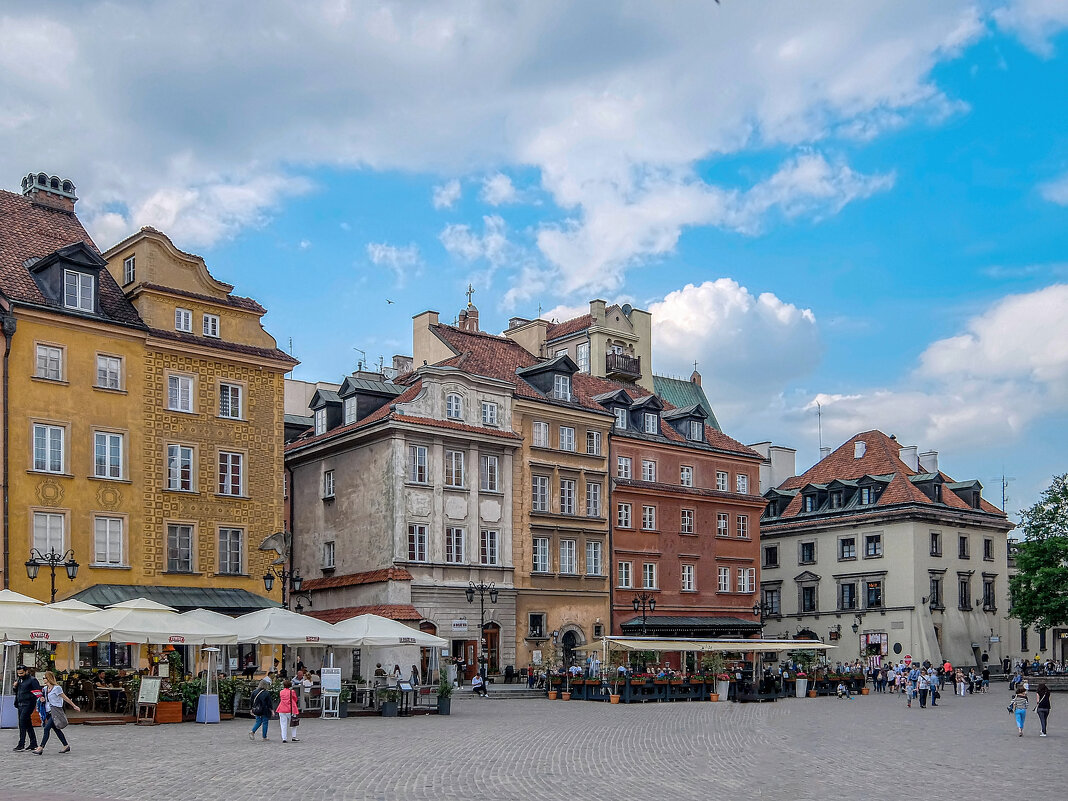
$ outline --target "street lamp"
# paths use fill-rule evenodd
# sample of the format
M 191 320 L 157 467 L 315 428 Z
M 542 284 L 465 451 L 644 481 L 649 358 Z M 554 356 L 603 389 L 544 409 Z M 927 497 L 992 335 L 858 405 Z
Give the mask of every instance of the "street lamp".
M 293 593 L 300 593 L 303 583 L 303 579 L 297 570 L 289 571 L 283 569 L 277 571 L 270 565 L 263 577 L 264 586 L 267 593 L 271 594 L 276 579 L 281 582 L 282 606 L 288 610 L 288 592 L 291 588 Z
M 858 634 L 863 620 L 863 613 L 855 613 L 854 616 L 855 620 L 851 627 L 854 634 Z M 860 639 L 858 637 L 858 654 L 863 657 L 863 650 Z
M 647 612 L 654 612 L 656 603 L 654 594 L 643 592 L 634 596 L 632 603 L 632 607 L 635 612 L 641 611 L 642 615 L 642 633 L 645 637 L 647 633 Z
M 36 579 L 41 565 L 50 566 L 51 590 L 51 603 L 55 603 L 56 590 L 55 579 L 57 567 L 62 566 L 66 569 L 68 577 L 71 581 L 75 580 L 80 564 L 74 560 L 74 549 L 69 549 L 61 555 L 55 551 L 54 546 L 47 554 L 43 554 L 36 548 L 31 549 L 30 558 L 25 564 L 28 576 L 31 581 Z
M 754 616 L 759 616 L 761 626 L 763 626 L 768 615 L 772 613 L 772 608 L 763 600 L 753 605 L 752 610 Z
M 468 603 L 473 603 L 476 592 L 480 601 L 480 625 L 479 656 L 480 660 L 488 656 L 485 638 L 485 596 L 489 595 L 491 605 L 497 605 L 499 591 L 493 582 L 487 583 L 481 581 L 477 583 L 470 581 L 465 593 Z

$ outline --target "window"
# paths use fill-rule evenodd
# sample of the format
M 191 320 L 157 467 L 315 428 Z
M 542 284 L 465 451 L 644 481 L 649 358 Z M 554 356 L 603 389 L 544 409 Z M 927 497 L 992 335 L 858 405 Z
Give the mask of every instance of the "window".
M 631 504 L 627 503 L 619 503 L 617 506 L 617 527 L 626 528 L 631 528 Z
M 883 553 L 881 534 L 865 535 L 865 556 L 868 558 L 881 557 Z
M 445 467 L 444 482 L 446 486 L 455 487 L 463 487 L 465 482 L 464 467 L 464 453 L 460 451 L 446 450 L 444 455 L 445 457 Z
M 813 613 L 817 611 L 817 588 L 814 586 L 803 586 L 801 589 L 801 596 L 800 600 L 801 612 L 806 613 Z
M 94 521 L 94 564 L 114 566 L 123 564 L 123 518 L 97 517 Z
M 480 564 L 485 565 L 498 565 L 499 543 L 499 532 L 496 530 L 490 530 L 484 529 L 480 531 Z
M 532 478 L 532 511 L 545 512 L 549 512 L 549 500 L 548 496 L 549 476 L 544 476 L 534 475 Z
M 971 606 L 970 585 L 970 577 L 964 576 L 960 576 L 958 580 L 959 596 L 959 610 L 969 610 L 973 607 Z
M 554 374 L 553 394 L 553 398 L 568 401 L 571 399 L 571 379 L 569 375 Z
M 601 517 L 601 484 L 592 482 L 586 483 L 586 513 L 587 517 Z
M 530 613 L 528 616 L 528 638 L 543 638 L 545 635 L 545 615 L 541 613 Z
M 533 445 L 536 447 L 549 447 L 549 427 L 547 422 L 533 422 Z
M 333 570 L 336 565 L 335 557 L 336 553 L 335 541 L 326 541 L 323 543 L 322 562 L 322 569 L 327 570 Z
M 748 494 L 748 476 L 743 474 L 736 474 L 736 486 L 738 494 Z
M 859 504 L 864 505 L 869 505 L 875 502 L 875 492 L 873 487 L 861 487 L 859 491 Z
M 983 543 L 983 559 L 987 561 L 993 561 L 994 558 L 993 553 L 993 540 L 989 538 L 984 538 Z
M 693 487 L 693 468 L 690 466 L 682 466 L 680 469 L 680 484 L 684 487 Z
M 587 454 L 592 455 L 601 455 L 601 432 L 595 431 L 587 431 Z
M 446 417 L 450 419 L 458 419 L 462 418 L 462 399 L 459 394 L 451 393 L 446 395 Z
M 178 491 L 194 491 L 193 466 L 193 448 L 188 446 L 174 445 L 167 445 L 167 489 Z
M 95 309 L 94 290 L 94 279 L 91 275 L 69 270 L 64 270 L 64 307 L 92 313 Z
M 576 361 L 580 372 L 590 373 L 590 348 L 589 343 L 583 342 L 577 344 L 576 351 Z
M 123 284 L 125 285 L 131 283 L 135 280 L 135 256 L 128 256 L 123 263 Z
M 627 479 L 631 478 L 632 474 L 631 465 L 632 467 L 632 460 L 628 457 L 619 456 L 617 459 L 617 477 Z
M 498 403 L 483 401 L 481 405 L 482 415 L 482 423 L 486 426 L 498 426 Z
M 220 383 L 219 416 L 224 418 L 233 419 L 242 419 L 242 388 L 240 385 L 228 383 Z
M 96 386 L 101 388 L 112 389 L 116 390 L 121 389 L 122 379 L 122 360 L 117 357 L 97 355 L 97 369 Z
M 549 538 L 534 538 L 532 551 L 533 559 L 533 563 L 532 568 L 533 572 L 545 573 L 550 572 L 549 545 Z
M 315 435 L 320 435 L 326 432 L 327 428 L 327 412 L 325 407 L 315 410 L 314 415 L 314 427 Z
M 882 581 L 868 581 L 866 584 L 866 608 L 881 608 L 883 604 L 882 593 Z
M 1021 626 L 1021 635 L 1020 639 L 1021 643 L 1021 650 L 1025 653 L 1029 650 L 1028 645 L 1028 630 L 1027 626 Z
M 739 515 L 736 517 L 737 535 L 740 538 L 749 538 L 748 527 L 748 515 Z
M 182 308 L 175 308 L 175 330 L 183 332 L 192 332 L 192 311 Z
M 967 535 L 959 535 L 958 540 L 958 557 L 961 559 L 970 559 L 969 548 L 969 541 Z
M 656 481 L 656 462 L 649 460 L 642 460 L 642 480 L 651 482 Z
M 656 589 L 657 586 L 656 563 L 643 563 L 643 589 Z
M 941 533 L 938 531 L 930 531 L 930 555 L 938 557 L 942 556 L 942 552 Z
M 729 536 L 729 515 L 726 513 L 717 513 L 716 520 L 717 520 L 716 535 L 723 537 Z
M 479 455 L 480 490 L 486 492 L 499 492 L 499 457 L 494 455 Z
M 622 561 L 617 564 L 617 569 L 618 587 L 623 588 L 632 588 L 632 563 L 628 561 Z
M 656 530 L 656 507 L 646 505 L 642 507 L 642 530 Z
M 409 482 L 423 484 L 427 483 L 428 479 L 428 451 L 425 446 L 413 445 L 409 445 L 408 450 L 408 478 Z
M 564 356 L 568 355 L 569 352 L 567 348 L 563 348 L 555 351 L 553 355 L 555 357 Z
M 725 471 L 716 471 L 716 490 L 725 492 L 728 491 L 728 473 Z
M 694 534 L 694 510 L 690 509 L 682 509 L 680 512 L 680 533 L 685 534 Z
M 204 314 L 202 320 L 202 329 L 204 337 L 220 338 L 220 319 L 218 315 L 210 314 Z
M 768 615 L 781 615 L 781 589 L 763 589 L 763 600 L 766 607 Z
M 799 548 L 799 564 L 813 564 L 816 560 L 816 542 L 801 542 Z
M 36 360 L 35 377 L 58 381 L 63 379 L 62 362 L 63 352 L 62 348 L 44 345 L 36 345 Z
M 332 499 L 335 495 L 335 475 L 334 470 L 328 470 L 323 473 L 323 499 Z
M 929 606 L 936 608 L 943 608 L 942 583 L 942 578 L 938 576 L 931 576 L 929 580 L 929 593 L 928 602 Z
M 843 610 L 851 610 L 857 608 L 857 587 L 856 583 L 844 583 L 840 585 L 839 608 Z
M 738 590 L 739 593 L 751 593 L 755 592 L 755 568 L 737 568 Z
M 586 544 L 586 574 L 592 576 L 603 576 L 603 564 L 602 560 L 603 546 L 600 541 L 588 541 Z
M 654 434 L 658 433 L 658 419 L 656 414 L 646 412 L 643 417 L 644 423 L 643 429 L 646 434 Z
M 689 439 L 692 441 L 701 441 L 704 439 L 703 434 L 703 425 L 700 421 L 692 420 L 689 423 Z
M 803 503 L 804 511 L 807 512 L 814 512 L 817 508 L 817 497 L 814 495 L 805 495 Z
M 575 428 L 562 426 L 559 429 L 559 446 L 561 450 L 571 452 L 575 451 Z
M 575 514 L 575 508 L 576 500 L 575 496 L 576 488 L 576 481 L 569 479 L 560 479 L 560 513 L 571 515 Z
M 995 582 L 993 578 L 984 578 L 983 583 L 983 607 L 984 611 L 992 611 L 996 609 Z
M 626 430 L 627 426 L 628 412 L 626 408 L 620 407 L 614 408 L 615 420 L 615 428 L 618 430 Z
M 42 555 L 47 555 L 54 550 L 58 554 L 63 554 L 65 550 L 64 539 L 65 518 L 63 514 L 35 512 L 33 516 L 33 548 L 37 549 Z
M 192 549 L 193 535 L 193 527 L 189 525 L 168 524 L 167 528 L 168 572 L 192 573 L 193 569 Z
M 243 453 L 220 451 L 219 456 L 218 494 L 224 495 L 239 496 L 243 495 Z
M 238 528 L 219 528 L 219 573 L 225 574 L 239 575 L 243 573 L 243 531 Z
M 560 542 L 560 573 L 569 574 L 573 574 L 577 573 L 577 545 L 575 540 L 569 539 L 562 539 Z
M 427 526 L 423 524 L 409 524 L 408 529 L 408 560 L 415 562 L 423 562 L 427 561 L 427 543 L 428 539 Z
M 767 568 L 778 567 L 779 563 L 779 549 L 777 545 L 772 546 L 765 546 L 763 550 L 763 567 Z
M 856 539 L 853 537 L 839 539 L 839 560 L 847 560 L 856 558 Z
M 692 592 L 696 591 L 695 582 L 695 574 L 694 565 L 690 564 L 683 564 L 681 567 L 681 590 L 685 592 Z
M 171 375 L 168 378 L 168 409 L 183 412 L 192 412 L 193 379 L 189 376 Z
M 834 509 L 841 508 L 843 505 L 843 492 L 839 491 L 836 491 L 829 494 L 829 508 Z
M 343 399 L 343 424 L 347 425 L 356 422 L 358 417 L 358 406 L 356 396 L 349 396 Z
M 730 592 L 730 569 L 727 567 L 718 567 L 718 579 L 717 592 Z
M 65 428 L 58 426 L 39 424 L 33 424 L 33 470 L 55 473 L 63 473 L 65 464 L 64 442 Z
M 932 500 L 936 502 L 942 502 L 942 485 L 939 483 L 933 483 L 931 489 L 932 487 Z
M 449 563 L 463 563 L 465 560 L 465 553 L 464 542 L 465 532 L 463 528 L 453 527 L 446 527 L 445 561 Z
M 123 434 L 96 432 L 94 436 L 94 477 L 103 478 L 122 479 L 123 475 Z

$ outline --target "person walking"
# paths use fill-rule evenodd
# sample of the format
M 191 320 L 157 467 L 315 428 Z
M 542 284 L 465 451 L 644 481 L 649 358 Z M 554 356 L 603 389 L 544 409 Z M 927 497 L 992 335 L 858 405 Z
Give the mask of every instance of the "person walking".
M 1018 731 L 1018 736 L 1022 737 L 1028 704 L 1027 691 L 1022 687 L 1018 687 L 1016 694 L 1010 702 L 1008 708 L 1014 715 Z
M 300 715 L 296 691 L 292 690 L 292 682 L 286 678 L 283 682 L 283 688 L 280 692 L 280 697 L 277 712 L 279 716 L 282 742 L 286 744 L 291 738 L 293 742 L 300 742 L 294 733 L 290 737 L 293 718 Z
M 57 682 L 53 672 L 47 671 L 44 675 L 45 682 L 44 689 L 47 701 L 47 716 L 44 721 L 43 736 L 39 747 L 33 750 L 34 754 L 41 755 L 52 731 L 55 731 L 57 737 L 63 746 L 59 753 L 67 753 L 71 750 L 62 730 L 67 724 L 67 719 L 63 707 L 64 703 L 69 703 L 77 712 L 82 710 L 64 693 L 63 689 Z
M 38 698 L 41 694 L 41 687 L 39 682 L 25 666 L 19 665 L 16 670 L 17 678 L 14 688 L 15 700 L 18 715 L 19 731 L 19 743 L 12 751 L 19 752 L 27 750 L 35 750 L 38 746 L 36 731 L 32 721 L 32 714 Z
M 937 706 L 937 700 L 941 696 L 939 688 L 939 679 L 937 669 L 933 667 L 928 670 L 928 678 L 930 689 L 930 694 L 931 706 L 933 707 Z
M 254 740 L 256 731 L 262 727 L 262 740 L 266 741 L 268 737 L 268 730 L 271 713 L 272 700 L 270 691 L 271 682 L 265 678 L 259 682 L 251 700 L 251 711 L 255 718 L 255 723 L 249 734 L 250 740 Z
M 958 668 L 955 675 L 957 693 L 963 698 L 966 694 L 966 680 L 962 669 Z
M 1046 729 L 1047 725 L 1047 720 L 1050 710 L 1050 689 L 1043 683 L 1037 687 L 1036 708 L 1036 712 L 1040 721 L 1041 729 L 1040 737 L 1046 737 L 1047 733 Z
M 925 709 L 930 686 L 929 675 L 926 670 L 921 670 L 917 678 L 917 686 L 919 698 L 919 705 L 921 709 Z

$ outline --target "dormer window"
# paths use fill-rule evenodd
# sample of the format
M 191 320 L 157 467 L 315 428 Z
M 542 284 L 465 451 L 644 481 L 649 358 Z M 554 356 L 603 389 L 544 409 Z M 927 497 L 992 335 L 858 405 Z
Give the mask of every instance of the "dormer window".
M 841 508 L 843 505 L 843 492 L 841 491 L 830 492 L 829 501 L 830 508 L 835 509 Z
M 125 286 L 131 283 L 135 280 L 135 257 L 131 255 L 124 260 L 123 265 L 123 282 Z
M 658 433 L 658 418 L 656 414 L 646 412 L 643 417 L 644 423 L 643 429 L 646 434 L 654 434 Z
M 701 421 L 697 420 L 691 420 L 689 424 L 689 439 L 692 441 L 703 441 L 703 425 Z
M 446 396 L 446 417 L 450 419 L 461 419 L 463 414 L 462 407 L 462 399 L 460 395 L 455 393 L 451 393 Z
M 817 505 L 817 499 L 815 495 L 806 495 L 804 498 L 804 512 L 812 512 L 816 511 Z
M 934 502 L 942 502 L 942 486 L 939 482 L 932 483 L 932 491 L 931 495 Z
M 72 270 L 64 270 L 64 307 L 92 313 L 95 309 L 95 284 L 93 276 Z
M 859 503 L 862 505 L 869 505 L 875 503 L 875 491 L 874 487 L 861 487 L 859 490 Z
M 558 374 L 554 375 L 553 390 L 553 398 L 556 399 L 568 401 L 571 399 L 571 378 L 569 375 Z
M 773 518 L 778 516 L 778 507 L 776 501 L 772 501 L 768 503 L 765 512 L 765 516 L 769 518 Z
M 182 308 L 175 308 L 175 331 L 192 333 L 192 311 Z
M 628 414 L 626 409 L 621 407 L 617 407 L 614 409 L 615 419 L 615 428 L 618 430 L 627 430 Z
M 219 338 L 220 322 L 218 315 L 210 314 L 203 314 L 203 336 L 214 338 Z
M 320 435 L 325 433 L 327 429 L 327 412 L 325 408 L 321 408 L 314 411 L 315 435 Z
M 349 396 L 344 399 L 343 404 L 343 420 L 346 425 L 356 422 L 357 418 L 357 398 L 354 396 Z

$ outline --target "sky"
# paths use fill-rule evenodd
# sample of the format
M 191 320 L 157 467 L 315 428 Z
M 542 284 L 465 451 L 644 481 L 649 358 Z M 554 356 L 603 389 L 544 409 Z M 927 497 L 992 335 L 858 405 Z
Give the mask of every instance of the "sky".
M 1068 470 L 1068 3 L 1061 0 L 873 0 L 858 2 L 528 2 L 258 2 L 254 16 L 240 3 L 144 2 L 8 2 L 0 7 L 0 186 L 16 191 L 22 175 L 40 170 L 75 181 L 79 214 L 102 250 L 145 224 L 164 230 L 181 249 L 203 255 L 212 273 L 267 306 L 266 328 L 301 361 L 296 378 L 339 381 L 365 352 L 370 362 L 411 351 L 411 317 L 430 307 L 451 323 L 473 285 L 483 331 L 500 332 L 512 316 L 564 319 L 587 310 L 591 298 L 632 303 L 654 315 L 653 370 L 688 377 L 695 361 L 725 431 L 746 443 L 766 440 L 796 448 L 799 471 L 856 432 L 875 428 L 940 455 L 941 468 L 956 480 L 978 478 L 998 505 L 1006 475 L 1009 516 L 1036 501 L 1052 475 Z

